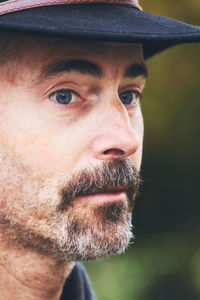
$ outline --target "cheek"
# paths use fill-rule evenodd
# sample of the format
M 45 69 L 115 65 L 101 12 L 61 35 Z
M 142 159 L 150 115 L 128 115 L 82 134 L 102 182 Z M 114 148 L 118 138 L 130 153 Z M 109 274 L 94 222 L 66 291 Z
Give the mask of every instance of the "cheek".
M 45 176 L 52 177 L 56 177 L 61 175 L 62 173 L 66 175 L 70 173 L 74 168 L 78 161 L 80 157 L 79 153 L 81 150 L 80 146 L 71 134 L 66 134 L 61 128 L 58 130 L 50 126 L 42 127 L 44 128 L 38 128 L 30 129 L 30 135 L 25 135 L 23 141 L 18 142 L 18 149 L 16 150 L 19 154 L 24 162 L 25 166 L 29 168 L 33 172 L 41 174 L 45 174 Z
M 50 177 L 57 177 L 62 173 L 66 175 L 74 168 L 80 158 L 81 146 L 81 141 L 75 137 L 73 128 L 63 121 L 58 122 L 56 116 L 46 116 L 45 118 L 39 114 L 37 109 L 33 106 L 24 104 L 21 108 L 16 105 L 14 109 L 7 107 L 3 114 L 0 115 L 0 120 L 2 125 L 0 129 L 0 143 L 4 148 L 4 152 L 13 154 L 16 158 L 16 163 L 20 164 L 26 171 L 32 175 Z
M 58 187 L 63 186 L 76 166 L 79 162 L 81 156 L 80 154 L 81 148 L 80 139 L 74 139 L 74 133 L 67 134 L 67 126 L 56 126 L 55 122 L 47 124 L 40 122 L 40 126 L 36 126 L 36 119 L 31 118 L 31 122 L 25 125 L 23 120 L 14 120 L 14 125 L 9 128 L 5 126 L 3 131 L 0 127 L 0 169 L 4 171 L 0 175 L 0 182 L 3 182 L 3 189 L 0 193 L 1 196 L 0 207 L 8 205 L 15 208 L 15 213 L 20 212 L 24 209 L 24 218 L 26 218 L 28 211 L 33 215 L 34 213 L 42 218 L 52 210 L 59 203 L 58 194 Z M 37 207 L 40 207 L 40 212 L 38 212 Z M 7 120 L 9 125 L 9 120 Z
M 143 141 L 144 129 L 143 118 L 142 113 L 140 108 L 139 108 L 130 117 L 130 121 L 131 125 L 132 126 L 140 141 L 140 144 L 138 149 L 130 158 L 132 162 L 136 167 L 139 171 L 140 170 L 142 159 Z
M 133 117 L 131 122 L 133 127 L 137 133 L 139 138 L 140 138 L 142 144 L 143 139 L 144 127 L 143 120 L 142 111 L 141 113 L 141 109 L 139 106 Z

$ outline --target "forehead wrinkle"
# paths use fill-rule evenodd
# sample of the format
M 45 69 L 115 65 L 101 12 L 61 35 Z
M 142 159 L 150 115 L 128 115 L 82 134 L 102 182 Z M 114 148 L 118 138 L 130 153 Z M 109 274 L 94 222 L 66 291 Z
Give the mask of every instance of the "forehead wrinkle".
M 51 36 L 50 40 L 46 40 L 45 43 L 48 47 L 53 49 L 53 51 L 56 47 L 58 50 L 59 45 L 62 46 L 62 50 L 65 46 L 66 48 L 66 54 L 71 56 L 72 55 L 81 55 L 85 54 L 88 55 L 88 52 L 94 53 L 103 54 L 109 50 L 110 49 L 121 52 L 123 50 L 126 52 L 135 52 L 135 50 L 143 49 L 142 48 L 142 44 L 140 43 L 111 42 L 97 41 L 81 40 L 81 39 L 77 41 L 78 40 L 56 37 L 58 38 L 52 38 Z
M 108 53 L 112 55 L 114 53 L 119 55 L 119 57 L 124 57 L 122 58 L 127 59 L 134 55 L 138 59 L 142 59 L 143 57 L 142 52 L 143 54 L 142 44 L 130 43 L 123 43 L 105 42 L 95 41 L 91 43 L 91 41 L 79 40 L 80 41 L 73 40 L 67 39 L 69 40 L 63 39 L 63 41 L 57 38 L 57 43 L 52 43 L 52 41 L 48 41 L 48 44 L 52 45 L 50 47 L 54 52 L 53 53 L 60 53 L 63 57 L 70 58 L 78 57 L 83 58 L 91 58 L 91 55 L 108 55 Z M 64 49 L 64 53 L 63 50 L 59 51 L 59 48 Z M 59 45 L 63 47 L 60 48 Z M 56 52 L 54 50 L 56 49 Z
M 101 55 L 105 54 L 105 46 L 101 47 L 102 42 L 95 43 L 95 41 L 93 45 L 89 44 L 92 42 L 82 41 L 69 41 L 69 42 L 64 40 L 61 44 L 61 42 L 59 39 L 56 44 L 51 42 L 46 44 L 51 46 L 49 48 L 55 52 L 57 52 L 59 45 L 63 47 L 61 48 L 66 50 L 59 53 L 66 58 L 72 58 L 76 57 L 81 58 L 90 58 L 92 54 Z

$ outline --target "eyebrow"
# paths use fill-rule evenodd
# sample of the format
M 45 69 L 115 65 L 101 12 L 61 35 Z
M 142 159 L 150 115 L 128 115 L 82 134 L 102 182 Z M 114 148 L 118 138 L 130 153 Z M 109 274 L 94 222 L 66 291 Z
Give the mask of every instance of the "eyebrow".
M 147 67 L 145 63 L 135 63 L 131 65 L 126 69 L 126 70 L 124 74 L 124 77 L 133 78 L 137 77 L 142 75 L 146 80 L 148 77 L 148 72 Z
M 49 77 L 49 76 L 53 76 L 63 72 L 69 72 L 74 71 L 78 72 L 82 74 L 92 75 L 98 77 L 103 77 L 103 72 L 100 66 L 90 61 L 83 59 L 71 59 L 67 60 L 59 60 L 52 63 L 51 63 L 44 68 L 41 75 L 42 75 L 40 79 L 45 79 Z M 146 65 L 142 62 L 143 63 L 134 63 L 127 67 L 127 68 L 124 73 L 124 77 L 133 78 L 137 77 L 142 75 L 146 80 L 148 77 L 148 73 Z
M 55 75 L 59 73 L 66 72 L 75 71 L 84 74 L 92 75 L 94 76 L 101 77 L 102 75 L 102 71 L 100 67 L 92 62 L 87 60 L 81 59 L 71 59 L 67 60 L 59 60 L 55 62 L 50 64 L 44 69 L 42 77 L 46 78 L 47 77 Z

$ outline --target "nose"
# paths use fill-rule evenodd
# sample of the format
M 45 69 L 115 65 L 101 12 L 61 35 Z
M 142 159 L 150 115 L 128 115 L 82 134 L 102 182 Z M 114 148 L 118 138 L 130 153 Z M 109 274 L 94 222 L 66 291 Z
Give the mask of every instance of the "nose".
M 108 160 L 128 157 L 136 152 L 140 146 L 142 137 L 140 133 L 139 126 L 138 122 L 142 122 L 142 117 L 139 121 L 137 117 L 135 126 L 130 122 L 130 118 L 125 108 L 121 104 L 117 107 L 113 107 L 109 109 L 108 108 L 104 110 L 101 115 L 98 122 L 96 123 L 97 125 L 95 132 L 95 136 L 92 142 L 92 147 L 93 157 L 100 160 Z

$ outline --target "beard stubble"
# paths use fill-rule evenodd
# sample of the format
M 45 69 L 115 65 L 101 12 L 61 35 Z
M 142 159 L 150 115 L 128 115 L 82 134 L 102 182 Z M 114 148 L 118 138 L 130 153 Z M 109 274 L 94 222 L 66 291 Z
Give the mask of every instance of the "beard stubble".
M 108 256 L 112 254 L 117 254 L 124 251 L 132 237 L 131 212 L 133 208 L 133 203 L 141 182 L 139 174 L 128 159 L 117 159 L 113 161 L 103 162 L 101 166 L 90 169 L 85 168 L 78 172 L 72 174 L 70 179 L 58 190 L 59 200 L 58 204 L 48 220 L 46 220 L 45 228 L 48 228 L 48 234 L 38 232 L 36 228 L 22 224 L 16 219 L 10 216 L 9 209 L 4 209 L 0 210 L 0 221 L 1 231 L 7 238 L 8 244 L 13 247 L 18 247 L 32 249 L 43 254 L 49 255 L 61 261 L 86 261 Z M 100 193 L 119 186 L 126 186 L 127 199 L 126 203 L 122 202 L 93 205 L 93 208 L 88 207 L 86 202 L 82 208 L 76 201 L 76 197 L 86 196 L 92 193 Z

